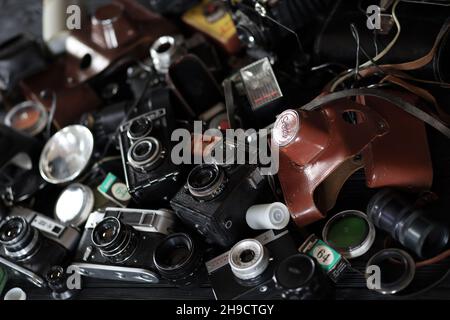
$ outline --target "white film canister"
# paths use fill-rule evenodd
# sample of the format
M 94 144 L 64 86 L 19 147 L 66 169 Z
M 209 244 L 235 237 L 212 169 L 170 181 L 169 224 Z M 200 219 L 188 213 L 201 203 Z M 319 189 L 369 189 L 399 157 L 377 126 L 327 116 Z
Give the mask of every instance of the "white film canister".
M 289 211 L 285 204 L 278 202 L 274 202 L 276 203 L 255 205 L 251 207 L 247 210 L 246 217 L 246 221 L 249 227 L 255 230 L 279 230 L 284 228 L 288 225 L 290 218 Z
M 25 292 L 20 288 L 12 288 L 5 294 L 4 299 L 4 300 L 11 301 L 26 300 L 27 296 Z

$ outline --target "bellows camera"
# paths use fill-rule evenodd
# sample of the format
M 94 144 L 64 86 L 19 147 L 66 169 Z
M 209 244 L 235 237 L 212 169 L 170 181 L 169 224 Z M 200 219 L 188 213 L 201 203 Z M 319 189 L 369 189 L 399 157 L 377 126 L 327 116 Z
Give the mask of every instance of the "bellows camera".
M 176 216 L 169 210 L 146 210 L 109 208 L 102 212 L 95 212 L 91 214 L 86 224 L 77 252 L 74 266 L 78 267 L 80 273 L 85 276 L 96 278 L 127 281 L 147 283 L 159 283 L 159 276 L 156 269 L 153 256 L 155 250 L 160 241 L 173 232 Z
M 249 207 L 268 196 L 266 179 L 262 175 L 256 165 L 239 165 L 221 166 L 213 164 L 204 164 L 196 167 L 189 173 L 186 185 L 172 198 L 171 205 L 177 215 L 184 223 L 194 229 L 206 238 L 207 242 L 216 244 L 226 247 L 233 244 L 249 230 L 245 220 L 246 212 Z
M 325 275 L 314 259 L 306 255 L 298 253 L 294 242 L 287 230 L 277 232 L 269 231 L 253 239 L 245 239 L 234 245 L 231 250 L 207 262 L 206 265 L 215 295 L 218 300 L 239 299 L 317 299 L 322 298 L 327 289 L 327 280 Z
M 80 236 L 78 231 L 73 228 L 64 226 L 42 215 L 25 208 L 16 207 L 11 212 L 9 217 L 0 224 L 0 263 L 10 268 L 16 272 L 24 276 L 35 285 L 42 287 L 45 285 L 45 277 L 50 268 L 56 265 L 61 265 L 65 260 L 69 253 L 75 249 Z
M 157 109 L 134 119 L 123 125 L 120 129 L 119 141 L 127 186 L 130 194 L 136 202 L 140 204 L 153 202 L 157 199 L 162 199 L 167 201 L 179 188 L 183 180 L 184 167 L 173 164 L 170 157 L 172 145 L 170 138 L 170 125 L 165 109 Z

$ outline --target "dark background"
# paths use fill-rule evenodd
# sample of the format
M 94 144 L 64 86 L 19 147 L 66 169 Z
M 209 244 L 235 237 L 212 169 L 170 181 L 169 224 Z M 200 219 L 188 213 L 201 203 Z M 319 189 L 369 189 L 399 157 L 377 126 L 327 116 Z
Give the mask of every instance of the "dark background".
M 213 293 L 209 287 L 199 288 L 174 289 L 162 288 L 150 288 L 146 285 L 142 285 L 84 279 L 82 285 L 84 289 L 77 296 L 82 299 L 214 299 Z M 40 38 L 41 30 L 41 0 L 0 0 L 0 43 L 18 33 L 25 32 Z M 393 299 L 394 297 L 380 295 L 366 289 L 364 278 L 360 272 L 364 270 L 365 260 L 352 261 L 353 268 L 360 271 L 349 271 L 336 288 L 336 299 Z M 440 279 L 449 270 L 450 262 L 447 260 L 429 267 L 422 268 L 417 271 L 415 280 L 410 291 L 414 292 L 427 287 Z M 439 286 L 418 295 L 408 296 L 408 298 L 421 299 L 450 299 L 450 276 L 441 282 Z M 8 288 L 17 286 L 22 287 L 27 294 L 29 299 L 52 299 L 46 289 L 37 289 L 27 282 L 17 279 L 13 279 L 6 284 L 5 293 Z M 94 7 L 109 1 L 107 0 L 90 0 L 89 6 Z M 145 4 L 146 0 L 139 0 Z M 438 147 L 449 148 L 442 145 Z

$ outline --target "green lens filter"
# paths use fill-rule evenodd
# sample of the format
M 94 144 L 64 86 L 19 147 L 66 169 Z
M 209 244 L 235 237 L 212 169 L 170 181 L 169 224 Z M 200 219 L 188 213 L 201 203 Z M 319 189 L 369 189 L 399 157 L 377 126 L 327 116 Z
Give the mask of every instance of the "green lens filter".
M 323 230 L 322 235 L 325 242 L 338 251 L 346 258 L 356 258 L 366 253 L 372 245 L 375 238 L 375 228 L 364 213 L 354 210 L 349 210 L 337 214 L 330 219 L 326 224 Z

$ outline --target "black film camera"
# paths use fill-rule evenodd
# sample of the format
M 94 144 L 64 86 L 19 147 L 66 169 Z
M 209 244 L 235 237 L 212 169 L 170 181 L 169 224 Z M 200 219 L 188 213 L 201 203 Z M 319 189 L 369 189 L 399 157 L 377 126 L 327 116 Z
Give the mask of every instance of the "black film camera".
M 45 278 L 48 271 L 55 265 L 61 265 L 72 251 L 76 248 L 80 235 L 78 231 L 71 227 L 66 227 L 52 220 L 47 217 L 25 208 L 16 207 L 11 211 L 10 216 L 3 221 L 0 225 L 0 263 L 10 268 L 14 271 L 24 276 L 35 285 L 42 287 L 45 285 Z
M 186 185 L 172 198 L 171 205 L 177 215 L 182 221 L 206 238 L 207 242 L 216 244 L 226 247 L 233 244 L 248 233 L 249 229 L 245 221 L 245 215 L 248 208 L 259 201 L 266 200 L 271 197 L 267 187 L 267 181 L 256 165 L 226 165 L 204 164 L 196 167 L 189 173 Z
M 0 157 L 0 196 L 6 205 L 11 205 L 28 199 L 45 186 L 45 182 L 41 177 L 39 173 L 38 164 L 40 153 L 42 149 L 42 144 L 35 138 L 24 134 L 4 125 L 0 125 L 0 146 L 2 153 Z
M 323 298 L 329 292 L 328 281 L 323 271 L 314 259 L 309 256 L 297 252 L 295 244 L 288 231 L 284 230 L 279 232 L 269 231 L 253 239 L 246 239 L 239 242 L 229 251 L 207 262 L 206 265 L 215 295 L 218 300 L 241 299 L 297 299 L 302 300 Z
M 119 141 L 127 186 L 130 194 L 138 204 L 145 204 L 158 202 L 159 200 L 168 201 L 184 182 L 185 167 L 174 165 L 170 158 L 172 146 L 170 138 L 170 130 L 172 127 L 165 109 L 157 109 L 131 120 L 123 125 L 120 129 Z
M 82 275 L 95 278 L 147 283 L 158 283 L 160 279 L 155 266 L 153 255 L 156 248 L 160 241 L 173 232 L 175 225 L 176 216 L 170 210 L 148 210 L 108 208 L 103 212 L 95 212 L 91 214 L 85 226 L 84 232 L 81 238 L 75 259 L 76 263 L 73 263 Z

